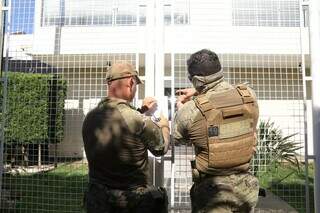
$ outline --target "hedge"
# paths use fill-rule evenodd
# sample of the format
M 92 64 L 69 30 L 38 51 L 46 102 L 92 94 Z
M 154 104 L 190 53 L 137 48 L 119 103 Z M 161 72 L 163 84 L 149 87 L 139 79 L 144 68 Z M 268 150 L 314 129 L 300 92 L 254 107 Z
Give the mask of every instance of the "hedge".
M 45 74 L 15 73 L 10 72 L 8 74 L 7 100 L 6 104 L 7 108 L 6 114 L 5 139 L 6 137 L 5 143 L 37 144 L 42 143 L 57 143 L 61 142 L 63 138 L 64 120 L 64 104 L 66 96 L 66 81 L 61 79 L 57 75 Z

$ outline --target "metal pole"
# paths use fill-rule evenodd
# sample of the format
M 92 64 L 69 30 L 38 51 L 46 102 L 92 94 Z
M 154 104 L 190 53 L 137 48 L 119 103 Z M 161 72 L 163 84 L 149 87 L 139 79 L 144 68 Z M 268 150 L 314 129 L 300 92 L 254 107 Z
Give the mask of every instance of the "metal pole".
M 155 29 L 154 33 L 155 43 L 155 76 L 154 83 L 155 91 L 155 95 L 159 100 L 163 100 L 164 94 L 164 31 L 163 10 L 163 0 L 156 0 L 155 11 Z
M 2 118 L 0 129 L 0 205 L 2 202 L 2 179 L 4 167 L 3 158 L 4 145 L 3 144 L 4 134 L 4 130 L 3 121 L 4 119 L 2 115 L 1 116 L 1 120 Z M 3 49 L 3 37 L 4 39 L 3 32 L 3 14 L 2 10 L 3 6 L 3 2 L 1 0 L 0 5 L 0 45 L 0 70 L 1 86 L 3 86 L 2 75 L 2 67 Z M 4 99 L 1 96 L 2 100 Z M 3 112 L 4 111 L 0 112 L 3 113 Z
M 172 134 L 173 134 L 174 121 L 175 107 L 175 69 L 174 67 L 175 63 L 174 64 L 175 58 L 175 54 L 173 50 L 171 53 L 171 77 L 172 75 L 171 84 L 171 126 Z M 175 201 L 174 196 L 175 176 L 175 150 L 174 139 L 172 135 L 171 140 L 172 141 L 171 160 L 171 175 L 170 194 L 170 205 L 171 209 L 174 209 L 175 204 L 174 201 Z
M 315 171 L 314 190 L 315 194 L 314 198 L 315 210 L 316 213 L 320 213 L 320 93 L 320 33 L 320 0 L 310 0 L 310 5 L 309 9 L 310 15 L 310 45 L 311 61 L 312 83 L 312 97 L 313 119 L 313 141 L 314 145 L 315 165 Z
M 146 17 L 146 30 L 147 34 L 146 45 L 145 66 L 145 95 L 148 96 L 155 96 L 155 89 L 154 85 L 155 77 L 155 41 L 154 37 L 155 25 L 154 15 L 155 13 L 155 0 L 149 0 L 151 1 L 146 1 L 147 6 Z
M 174 49 L 171 49 L 171 77 L 172 75 L 171 84 L 171 124 L 172 134 L 173 134 L 174 121 L 175 107 L 176 98 L 175 97 L 175 54 L 176 56 Z M 170 202 L 171 212 L 174 212 L 175 206 L 175 192 L 174 194 L 175 188 L 175 148 L 174 139 L 172 135 L 172 141 L 171 164 L 171 182 L 170 187 L 171 185 L 170 196 Z M 173 26 L 174 24 L 174 19 L 175 1 L 170 1 L 170 2 L 172 6 L 171 11 L 171 21 L 170 25 Z M 170 39 L 173 40 L 177 37 L 173 34 Z
M 10 15 L 10 11 L 11 10 L 7 9 L 11 7 L 10 0 L 7 1 L 5 0 L 0 2 L 0 25 L 2 38 L 0 52 L 1 50 L 0 57 L 1 62 L 3 59 L 3 50 L 4 38 L 6 38 L 6 55 L 4 72 L 2 72 L 2 61 L 1 64 L 1 68 L 0 66 L 1 73 L 2 91 L 2 111 L 0 133 L 0 203 L 2 199 L 1 195 L 2 195 L 3 176 L 4 170 L 4 161 L 3 157 L 4 149 L 4 139 L 5 141 L 4 133 L 6 108 L 7 90 L 7 82 L 8 60 L 8 56 L 9 52 L 8 48 L 9 38 L 9 31 Z M 3 11 L 7 11 L 5 16 Z
M 4 2 L 0 1 L 0 52 L 1 50 L 0 57 L 1 57 L 0 60 L 0 71 L 1 75 L 0 77 L 2 77 L 2 60 L 3 52 L 4 30 L 3 31 L 4 25 L 3 8 L 3 3 Z
M 309 178 L 309 159 L 308 144 L 309 140 L 308 136 L 308 132 L 307 111 L 307 94 L 306 83 L 305 62 L 305 48 L 303 44 L 303 41 L 308 38 L 304 37 L 305 24 L 304 21 L 304 6 L 310 7 L 306 4 L 303 4 L 302 0 L 300 2 L 300 39 L 301 59 L 301 63 L 300 70 L 302 74 L 303 80 L 303 99 L 304 119 L 304 136 L 305 144 L 304 142 L 305 148 L 305 189 L 306 213 L 310 213 L 310 194 L 309 185 L 310 187 Z

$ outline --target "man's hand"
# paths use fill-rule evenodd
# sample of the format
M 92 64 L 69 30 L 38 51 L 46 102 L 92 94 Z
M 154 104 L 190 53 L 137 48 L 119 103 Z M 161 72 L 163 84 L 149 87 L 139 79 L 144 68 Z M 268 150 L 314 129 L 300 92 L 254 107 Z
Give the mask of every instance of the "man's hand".
M 176 102 L 178 110 L 187 102 L 191 100 L 192 96 L 194 96 L 198 94 L 196 90 L 194 89 L 196 88 L 184 88 L 186 89 L 181 89 L 176 91 L 176 94 L 180 94 L 179 95 L 177 99 L 177 104 Z
M 178 99 L 183 103 L 184 103 L 190 100 L 192 97 L 193 96 L 197 95 L 198 93 L 195 88 L 184 88 L 186 89 L 181 89 L 176 91 L 176 95 L 177 94 L 179 95 Z
M 146 97 L 143 101 L 141 109 L 142 108 L 148 108 L 146 109 L 148 110 L 143 113 L 147 115 L 152 115 L 157 109 L 157 100 L 155 98 L 151 97 Z

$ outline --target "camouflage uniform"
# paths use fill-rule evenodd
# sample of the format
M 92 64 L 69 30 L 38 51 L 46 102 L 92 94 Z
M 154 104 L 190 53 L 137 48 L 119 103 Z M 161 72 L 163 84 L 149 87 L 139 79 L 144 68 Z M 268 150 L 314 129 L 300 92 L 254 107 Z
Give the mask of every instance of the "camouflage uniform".
M 174 137 L 176 144 L 183 144 L 192 143 L 195 148 L 195 160 L 193 168 L 193 174 L 194 184 L 190 191 L 192 206 L 192 212 L 250 212 L 256 204 L 258 199 L 259 184 L 257 178 L 249 173 L 249 163 L 225 169 L 223 168 L 212 168 L 208 166 L 208 141 L 207 130 L 200 125 L 195 127 L 194 125 L 202 115 L 194 100 L 186 103 L 177 113 L 175 118 Z M 201 86 L 201 94 L 205 93 L 209 96 L 214 93 L 229 90 L 235 87 L 224 81 L 222 73 L 218 73 L 211 77 L 210 81 Z M 254 91 L 250 90 L 254 97 L 255 99 Z M 255 119 L 255 127 L 257 120 L 257 115 Z
M 194 183 L 190 191 L 193 212 L 208 212 L 212 213 L 235 212 L 241 212 L 246 213 L 250 212 L 257 202 L 259 187 L 258 180 L 254 176 L 249 173 L 241 173 L 237 174 L 228 175 L 220 176 L 211 176 L 200 178 L 198 182 Z
M 141 114 L 125 101 L 113 98 L 106 98 L 94 109 L 88 113 L 84 121 L 82 131 L 85 149 L 89 166 L 89 187 L 85 198 L 86 208 L 89 213 L 130 212 L 148 212 L 153 209 L 156 212 L 166 212 L 167 204 L 167 196 L 164 189 L 147 185 L 148 163 L 148 150 L 156 156 L 163 155 L 165 148 L 161 129 L 148 117 Z

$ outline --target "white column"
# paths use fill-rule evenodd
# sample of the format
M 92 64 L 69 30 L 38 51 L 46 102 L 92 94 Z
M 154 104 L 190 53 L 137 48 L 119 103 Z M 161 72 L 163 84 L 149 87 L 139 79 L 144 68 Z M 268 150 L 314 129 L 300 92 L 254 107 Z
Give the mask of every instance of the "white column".
M 320 213 L 320 0 L 310 0 L 309 8 L 310 14 L 310 43 L 311 61 L 312 83 L 312 93 L 313 115 L 313 140 L 314 144 L 315 166 L 315 179 L 314 183 L 315 189 L 314 188 L 315 196 L 314 200 L 315 208 L 315 212 Z
M 164 32 L 163 9 L 163 0 L 147 0 L 147 6 L 146 25 L 147 29 L 146 52 L 146 83 L 145 88 L 146 92 L 146 96 L 154 96 L 160 100 L 164 95 Z
M 156 21 L 155 30 L 155 83 L 154 81 L 155 89 L 155 95 L 161 102 L 161 98 L 163 98 L 164 94 L 164 31 L 163 0 L 158 0 L 156 1 L 155 16 L 155 23 Z
M 37 31 L 39 31 L 41 27 L 42 13 L 42 1 L 40 0 L 35 0 L 35 5 L 34 22 L 34 34 L 39 32 Z
M 154 86 L 155 78 L 155 43 L 154 35 L 155 27 L 155 0 L 147 0 L 146 22 L 147 34 L 146 45 L 145 66 L 145 95 L 148 96 L 155 96 L 155 84 Z

